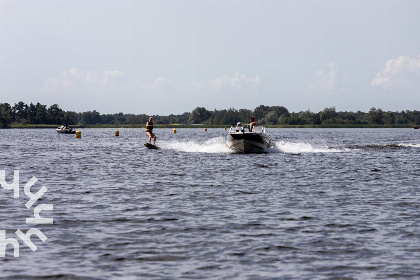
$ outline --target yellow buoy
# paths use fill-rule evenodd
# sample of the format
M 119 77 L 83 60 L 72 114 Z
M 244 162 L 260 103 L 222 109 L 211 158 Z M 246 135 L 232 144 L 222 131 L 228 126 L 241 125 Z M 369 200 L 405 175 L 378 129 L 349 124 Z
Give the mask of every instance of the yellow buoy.
M 207 132 L 207 128 L 205 128 L 205 132 Z
M 225 126 L 224 128 L 225 132 L 227 129 Z
M 81 138 L 81 131 L 78 129 L 76 132 L 76 138 Z
M 115 136 L 119 136 L 119 131 L 117 130 L 116 129 Z
M 176 133 L 176 129 L 174 127 L 173 132 L 174 133 Z

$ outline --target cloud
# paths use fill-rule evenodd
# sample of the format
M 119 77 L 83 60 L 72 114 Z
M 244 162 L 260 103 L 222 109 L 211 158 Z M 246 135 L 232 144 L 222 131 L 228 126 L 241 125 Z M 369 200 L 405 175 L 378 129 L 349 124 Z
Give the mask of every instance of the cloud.
M 155 81 L 150 85 L 144 85 L 144 87 L 156 92 L 160 92 L 171 87 L 172 81 L 167 79 L 163 77 L 159 77 L 155 79 Z
M 179 87 L 171 80 L 161 76 L 156 78 L 152 83 L 145 83 L 140 81 L 128 80 L 124 72 L 117 70 L 110 70 L 99 73 L 97 70 L 84 71 L 77 68 L 72 68 L 69 70 L 64 71 L 55 77 L 47 79 L 44 85 L 43 92 L 49 92 L 66 91 L 86 89 L 100 92 L 109 89 L 125 89 L 123 88 L 137 89 L 143 91 L 163 92 L 169 90 L 175 90 L 176 87 L 182 91 L 188 91 L 192 90 L 197 91 L 213 92 L 240 91 L 256 91 L 261 85 L 261 80 L 258 76 L 252 78 L 238 72 L 232 75 L 226 75 L 215 78 L 207 82 L 186 82 L 183 86 Z
M 254 91 L 258 89 L 261 85 L 261 81 L 260 77 L 251 78 L 238 72 L 231 76 L 227 75 L 216 78 L 211 81 L 209 85 L 211 89 L 216 91 L 220 90 L 224 90 L 228 89 L 229 90 L 240 91 L 247 90 Z
M 120 86 L 122 82 L 122 77 L 125 76 L 124 72 L 117 70 L 104 71 L 103 73 L 99 74 L 96 70 L 88 71 L 83 71 L 77 68 L 71 68 L 70 70 L 66 70 L 61 73 L 56 77 L 50 78 L 45 81 L 43 88 L 43 92 L 54 92 L 66 90 L 79 90 L 83 88 L 96 91 L 102 91 L 110 88 L 114 88 Z
M 411 59 L 405 56 L 400 56 L 396 58 L 393 58 L 387 61 L 383 70 L 377 73 L 375 77 L 371 82 L 371 86 L 376 87 L 381 87 L 385 90 L 396 89 L 408 89 L 413 88 L 413 84 L 417 83 L 420 76 L 420 55 L 416 58 Z
M 113 83 L 113 81 L 114 81 L 119 78 L 124 76 L 124 72 L 122 72 L 118 70 L 114 70 L 112 71 L 105 71 L 104 75 L 103 76 L 102 83 L 105 87 L 106 86 Z
M 337 89 L 341 89 L 347 83 L 348 79 L 347 74 L 343 73 L 339 70 L 337 65 L 333 63 L 325 63 L 322 69 L 318 70 L 315 74 L 315 82 L 310 85 L 310 88 L 325 91 L 332 91 Z
M 180 89 L 181 92 L 188 94 L 192 92 L 205 94 L 209 94 L 208 97 L 212 96 L 212 98 L 216 95 L 221 94 L 225 96 L 228 92 L 229 94 L 238 93 L 253 93 L 257 91 L 261 87 L 262 83 L 260 77 L 256 76 L 255 78 L 249 77 L 243 74 L 237 72 L 232 75 L 228 75 L 220 76 L 210 80 L 206 81 L 202 81 L 188 82 L 183 85 Z

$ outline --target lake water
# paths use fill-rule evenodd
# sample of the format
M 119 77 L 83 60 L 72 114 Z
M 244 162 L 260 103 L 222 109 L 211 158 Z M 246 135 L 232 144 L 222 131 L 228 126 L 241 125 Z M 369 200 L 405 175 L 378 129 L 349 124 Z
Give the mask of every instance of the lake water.
M 226 146 L 224 129 L 179 129 L 175 135 L 171 129 L 155 129 L 160 150 L 148 150 L 143 145 L 146 140 L 144 129 L 120 129 L 120 137 L 114 137 L 115 129 L 82 129 L 82 138 L 58 134 L 52 129 L 0 130 L 0 169 L 5 171 L 7 183 L 12 184 L 14 170 L 19 170 L 20 198 L 13 198 L 13 191 L 0 188 L 0 230 L 5 230 L 6 238 L 15 238 L 20 244 L 20 258 L 14 258 L 12 244 L 6 247 L 6 257 L 0 257 L 0 278 L 9 279 L 314 279 L 420 279 L 420 130 L 408 129 L 268 129 L 275 143 L 274 151 L 264 154 L 232 154 Z M 38 179 L 31 189 L 32 194 L 44 186 L 49 190 L 29 209 L 24 205 L 29 199 L 24 192 L 24 186 L 33 176 Z M 38 249 L 34 252 L 14 233 L 18 229 L 25 233 L 31 228 L 38 228 L 48 239 L 43 242 L 34 234 L 31 239 Z M 35 206 L 53 203 L 53 210 L 42 210 L 41 218 L 53 218 L 53 224 L 26 224 L 26 218 L 33 218 Z

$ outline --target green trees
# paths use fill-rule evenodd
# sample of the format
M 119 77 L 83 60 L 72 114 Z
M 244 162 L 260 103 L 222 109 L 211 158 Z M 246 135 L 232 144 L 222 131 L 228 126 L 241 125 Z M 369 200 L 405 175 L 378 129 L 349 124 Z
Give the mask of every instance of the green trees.
M 12 107 L 7 103 L 1 103 L 0 106 L 1 110 L 0 117 L 0 127 L 7 128 L 13 123 L 24 124 L 53 124 L 58 125 L 66 123 L 67 124 L 73 124 L 74 116 L 74 112 L 66 112 L 61 109 L 57 104 L 51 105 L 48 109 L 46 105 L 38 103 L 34 105 L 32 102 L 29 106 L 22 102 L 18 102 Z
M 391 125 L 395 124 L 395 114 L 392 112 L 384 112 L 382 116 L 382 122 L 387 125 Z
M 16 122 L 21 122 L 25 120 L 26 121 L 28 110 L 28 106 L 24 103 L 22 101 L 14 105 L 13 110 L 13 117 Z
M 336 108 L 334 107 L 329 107 L 331 108 L 326 108 L 322 111 L 320 113 L 320 121 L 323 123 L 328 124 L 335 123 L 335 119 L 337 116 Z
M 62 109 L 56 104 L 52 105 L 47 109 L 47 117 L 50 123 L 55 124 L 59 124 L 63 123 L 64 119 L 64 113 Z
M 262 124 L 267 124 L 274 125 L 283 123 L 284 124 L 288 124 L 290 121 L 290 116 L 289 112 L 285 107 L 281 106 L 269 106 L 261 105 L 254 109 L 254 116 L 257 121 Z
M 47 112 L 47 106 L 39 103 L 38 102 L 35 106 L 35 123 L 38 124 L 49 124 L 49 122 Z
M 244 123 L 248 122 L 249 116 L 245 116 L 246 112 L 242 111 L 240 115 L 239 111 L 233 108 L 228 108 L 230 109 L 219 110 L 215 110 L 212 114 L 213 119 L 212 117 L 209 121 L 206 122 L 207 124 L 216 125 L 236 124 L 238 122 L 244 122 Z
M 420 125 L 420 113 L 417 113 L 417 115 L 415 115 L 414 120 L 414 124 L 416 125 Z
M 373 107 L 372 107 L 369 112 L 368 115 L 368 119 L 369 123 L 374 124 L 378 124 L 380 125 L 384 123 L 383 120 L 383 112 L 381 109 L 377 109 Z
M 11 108 L 10 104 L 6 103 L 1 103 L 0 106 L 0 124 L 2 128 L 9 128 L 13 120 L 12 108 Z
M 254 116 L 256 121 L 264 125 L 304 125 L 343 126 L 366 125 L 398 127 L 420 126 L 420 111 L 402 111 L 398 112 L 386 111 L 373 107 L 366 113 L 360 111 L 354 112 L 338 112 L 335 107 L 328 107 L 318 113 L 308 110 L 295 113 L 282 106 L 272 106 L 260 105 L 253 110 L 232 108 L 210 111 L 203 107 L 198 107 L 190 113 L 186 112 L 180 115 L 161 116 L 157 115 L 153 116 L 155 124 L 191 124 L 224 125 L 235 124 L 239 121 L 245 124 L 249 122 L 249 117 Z M 58 104 L 54 104 L 49 107 L 39 103 L 28 105 L 22 102 L 17 102 L 13 107 L 7 103 L 0 103 L 0 128 L 7 128 L 14 124 L 45 124 L 58 125 L 65 124 L 69 125 L 80 124 L 92 125 L 101 124 L 144 125 L 148 120 L 149 116 L 144 114 L 125 114 L 121 112 L 114 114 L 100 114 L 97 110 L 78 113 L 71 111 L 63 111 Z
M 256 120 L 260 120 L 260 121 L 269 113 L 270 109 L 270 106 L 260 105 L 254 109 L 254 116 Z
M 198 107 L 192 111 L 189 117 L 188 122 L 188 123 L 193 124 L 201 124 L 208 120 L 211 116 L 212 115 L 210 111 L 209 111 L 203 107 Z
M 268 112 L 265 117 L 264 119 L 263 117 L 264 123 L 269 124 L 277 124 L 279 116 L 278 115 L 275 110 Z M 261 122 L 263 122 L 262 120 Z
M 84 124 L 98 124 L 102 123 L 102 118 L 100 114 L 100 113 L 95 110 L 91 112 L 91 111 L 81 113 L 78 119 L 78 122 Z

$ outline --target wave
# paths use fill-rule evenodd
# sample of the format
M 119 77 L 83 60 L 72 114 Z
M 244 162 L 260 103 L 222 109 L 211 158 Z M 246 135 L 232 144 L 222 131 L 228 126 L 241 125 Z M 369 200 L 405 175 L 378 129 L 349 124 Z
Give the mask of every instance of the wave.
M 377 150 L 386 149 L 395 149 L 414 148 L 420 148 L 420 144 L 401 143 L 399 144 L 376 144 L 360 145 L 356 145 L 351 147 L 351 148 L 356 149 L 379 149 Z
M 294 143 L 296 142 L 278 141 L 280 142 L 276 142 L 274 148 L 280 152 L 295 154 L 304 153 L 336 153 L 345 152 L 349 151 L 349 149 L 343 148 L 333 148 L 326 146 L 321 146 L 315 145 L 308 143 L 300 142 Z
M 413 144 L 405 143 L 401 143 L 396 145 L 399 145 L 397 146 L 404 147 L 409 147 L 420 148 L 420 144 Z
M 226 144 L 225 138 L 221 137 L 217 137 L 208 140 L 203 143 L 201 143 L 194 141 L 186 141 L 186 142 L 175 140 L 177 141 L 173 141 L 167 142 L 163 141 L 158 145 L 165 149 L 169 149 L 179 151 L 193 153 L 231 153 L 231 151 Z

